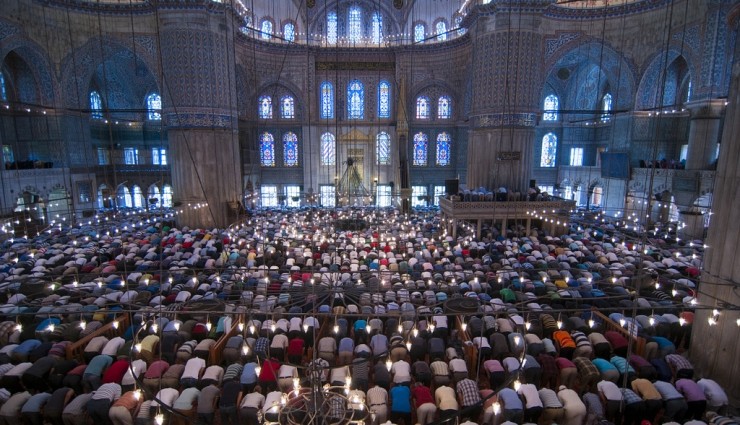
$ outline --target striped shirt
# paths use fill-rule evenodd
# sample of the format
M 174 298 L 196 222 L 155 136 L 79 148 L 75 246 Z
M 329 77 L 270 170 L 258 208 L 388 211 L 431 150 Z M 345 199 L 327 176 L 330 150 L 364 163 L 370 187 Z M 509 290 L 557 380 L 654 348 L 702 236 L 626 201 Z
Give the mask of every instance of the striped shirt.
M 121 385 L 114 383 L 108 383 L 102 385 L 96 390 L 92 394 L 91 400 L 101 400 L 106 399 L 112 401 L 117 400 L 121 395 Z
M 693 370 L 693 365 L 684 357 L 678 354 L 670 354 L 665 356 L 665 360 L 671 367 L 677 371 L 685 369 Z
M 236 379 L 240 377 L 242 373 L 243 369 L 243 365 L 237 363 L 229 365 L 224 373 L 223 378 L 224 382 Z

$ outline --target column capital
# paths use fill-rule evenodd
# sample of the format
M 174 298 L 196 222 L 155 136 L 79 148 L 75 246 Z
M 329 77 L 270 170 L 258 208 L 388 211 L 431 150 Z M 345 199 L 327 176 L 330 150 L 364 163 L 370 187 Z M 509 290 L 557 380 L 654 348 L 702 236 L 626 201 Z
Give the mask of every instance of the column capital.
M 690 111 L 690 119 L 718 119 L 723 115 L 726 108 L 727 102 L 725 99 L 709 99 L 705 100 L 698 100 L 686 103 L 684 107 Z

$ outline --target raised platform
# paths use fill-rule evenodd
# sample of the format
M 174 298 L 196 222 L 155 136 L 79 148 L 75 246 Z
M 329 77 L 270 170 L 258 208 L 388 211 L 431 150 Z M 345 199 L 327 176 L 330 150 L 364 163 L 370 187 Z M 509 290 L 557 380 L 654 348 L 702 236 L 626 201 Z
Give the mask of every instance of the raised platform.
M 448 222 L 448 231 L 453 237 L 457 237 L 456 232 L 458 221 L 471 221 L 477 223 L 476 237 L 480 236 L 481 226 L 484 220 L 490 220 L 494 222 L 500 221 L 502 225 L 502 231 L 505 237 L 507 221 L 524 221 L 527 235 L 530 231 L 532 219 L 542 223 L 541 227 L 554 233 L 558 227 L 567 226 L 570 213 L 576 208 L 575 201 L 569 201 L 560 199 L 549 201 L 453 201 L 442 197 L 439 204 L 442 217 Z

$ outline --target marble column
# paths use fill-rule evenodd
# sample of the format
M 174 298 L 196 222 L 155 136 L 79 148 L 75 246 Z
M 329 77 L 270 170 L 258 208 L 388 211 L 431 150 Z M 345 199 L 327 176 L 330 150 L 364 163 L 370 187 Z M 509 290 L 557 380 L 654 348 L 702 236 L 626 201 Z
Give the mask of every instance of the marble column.
M 526 191 L 529 185 L 533 160 L 533 149 L 541 83 L 542 55 L 532 53 L 542 51 L 543 40 L 540 29 L 542 12 L 551 2 L 534 0 L 523 3 L 516 1 L 502 1 L 478 6 L 475 21 L 470 29 L 473 42 L 472 97 L 467 165 L 467 188 L 485 187 L 491 189 L 503 186 L 512 191 Z
M 223 9 L 195 7 L 187 10 L 163 10 L 159 12 L 163 84 L 163 115 L 168 129 L 174 202 L 178 212 L 177 221 L 180 226 L 201 227 L 226 227 L 235 217 L 234 205 L 241 199 L 241 177 L 238 135 L 234 63 L 234 18 Z
M 740 262 L 737 254 L 740 237 L 740 221 L 737 216 L 740 209 L 740 162 L 740 43 L 736 43 L 725 121 L 722 137 L 723 145 L 717 168 L 712 208 L 714 213 L 710 223 L 699 294 L 697 300 L 699 305 L 706 308 L 697 310 L 693 326 L 690 357 L 699 376 L 714 379 L 722 386 L 730 398 L 730 405 L 737 405 L 740 401 L 740 363 L 737 359 L 740 354 L 740 343 L 738 323 L 740 312 L 737 308 L 740 304 Z M 721 313 L 715 325 L 710 324 L 709 319 L 712 315 L 712 308 L 717 308 Z M 740 4 L 735 9 L 735 17 L 740 16 Z

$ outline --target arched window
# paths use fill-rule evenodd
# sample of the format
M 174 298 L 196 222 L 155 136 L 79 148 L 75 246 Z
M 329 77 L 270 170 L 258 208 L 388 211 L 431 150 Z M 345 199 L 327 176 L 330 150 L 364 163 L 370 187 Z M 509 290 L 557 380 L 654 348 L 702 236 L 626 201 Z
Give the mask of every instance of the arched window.
M 557 136 L 552 133 L 547 133 L 542 140 L 541 152 L 540 167 L 554 167 L 556 163 L 557 141 Z
M 559 100 L 557 96 L 552 93 L 545 98 L 543 106 L 544 113 L 543 114 L 543 121 L 557 121 L 558 119 Z
M 259 111 L 258 116 L 262 119 L 270 119 L 273 117 L 272 108 L 272 100 L 270 96 L 261 96 L 259 99 Z
M 89 96 L 89 100 L 91 113 L 91 117 L 95 119 L 102 119 L 103 117 L 102 102 L 100 94 L 96 91 L 91 91 Z
M 4 75 L 0 70 L 0 100 L 5 101 L 9 100 L 8 99 L 7 94 L 6 84 Z
M 261 24 L 261 38 L 267 40 L 271 39 L 273 30 L 273 22 L 268 19 L 264 19 Z
M 136 208 L 143 208 L 144 206 L 145 205 L 141 188 L 137 185 L 134 185 L 132 189 L 133 195 L 133 207 Z
M 149 188 L 147 194 L 147 203 L 149 203 L 149 200 L 154 199 L 156 200 L 156 203 L 149 205 L 157 205 L 161 207 L 160 189 L 155 185 L 157 184 L 152 184 Z
M 427 160 L 428 138 L 426 134 L 420 132 L 414 135 L 413 144 L 413 165 L 418 166 L 427 166 Z
M 602 122 L 609 121 L 612 109 L 612 96 L 610 93 L 606 93 L 602 99 L 602 111 L 601 120 Z
M 362 35 L 362 11 L 359 6 L 353 6 L 349 8 L 348 17 L 348 25 L 347 34 L 349 41 L 355 43 L 361 41 Z
M 385 132 L 380 132 L 376 137 L 376 149 L 377 163 L 380 165 L 386 165 L 390 164 L 390 158 L 391 140 L 389 135 Z
M 275 167 L 275 148 L 273 135 L 265 131 L 260 137 L 260 159 L 262 167 Z
M 286 40 L 290 42 L 294 42 L 295 40 L 295 26 L 292 22 L 288 22 L 284 25 L 283 30 L 283 38 Z
M 452 117 L 451 106 L 451 100 L 449 96 L 441 96 L 438 100 L 438 105 L 437 112 L 438 119 L 449 119 Z
M 425 25 L 422 23 L 417 23 L 414 27 L 414 42 L 416 43 L 420 43 L 424 41 L 425 39 Z
M 286 132 L 283 137 L 283 142 L 284 166 L 289 167 L 293 167 L 298 166 L 298 140 L 296 134 L 292 132 Z
M 425 96 L 419 96 L 416 101 L 416 119 L 430 119 L 430 107 L 429 102 L 430 104 L 429 98 Z
M 152 93 L 146 97 L 147 111 L 147 120 L 161 120 L 161 111 L 162 107 L 161 96 L 156 93 Z
M 329 82 L 323 82 L 321 85 L 321 119 L 327 119 L 334 118 L 334 94 L 333 85 Z
M 435 32 L 437 36 L 437 41 L 446 41 L 447 37 L 447 29 L 446 22 L 443 20 L 439 20 L 435 25 Z
M 338 33 L 337 14 L 335 11 L 330 11 L 327 15 L 327 33 L 326 35 L 328 44 L 337 44 Z
M 287 95 L 282 97 L 281 102 L 281 118 L 286 119 L 291 119 L 295 118 L 295 112 L 294 97 Z
M 361 81 L 357 80 L 352 80 L 349 84 L 347 90 L 347 97 L 348 119 L 364 119 L 364 87 Z
M 375 44 L 380 44 L 382 40 L 383 34 L 382 30 L 383 24 L 382 15 L 378 12 L 374 12 L 372 18 L 372 42 Z
M 333 134 L 326 132 L 321 137 L 321 165 L 335 165 L 336 161 L 336 143 L 335 138 Z
M 450 164 L 450 152 L 451 138 L 449 134 L 445 132 L 441 132 L 437 137 L 436 146 L 436 164 L 439 166 L 446 166 Z
M 119 186 L 117 193 L 117 203 L 119 208 L 132 208 L 133 204 L 132 198 L 130 190 L 123 184 Z
M 166 184 L 163 186 L 162 195 L 162 206 L 167 208 L 171 208 L 173 204 L 172 199 L 173 201 L 173 193 L 172 188 L 170 185 Z
M 390 85 L 388 81 L 382 80 L 378 85 L 378 118 L 390 118 Z

